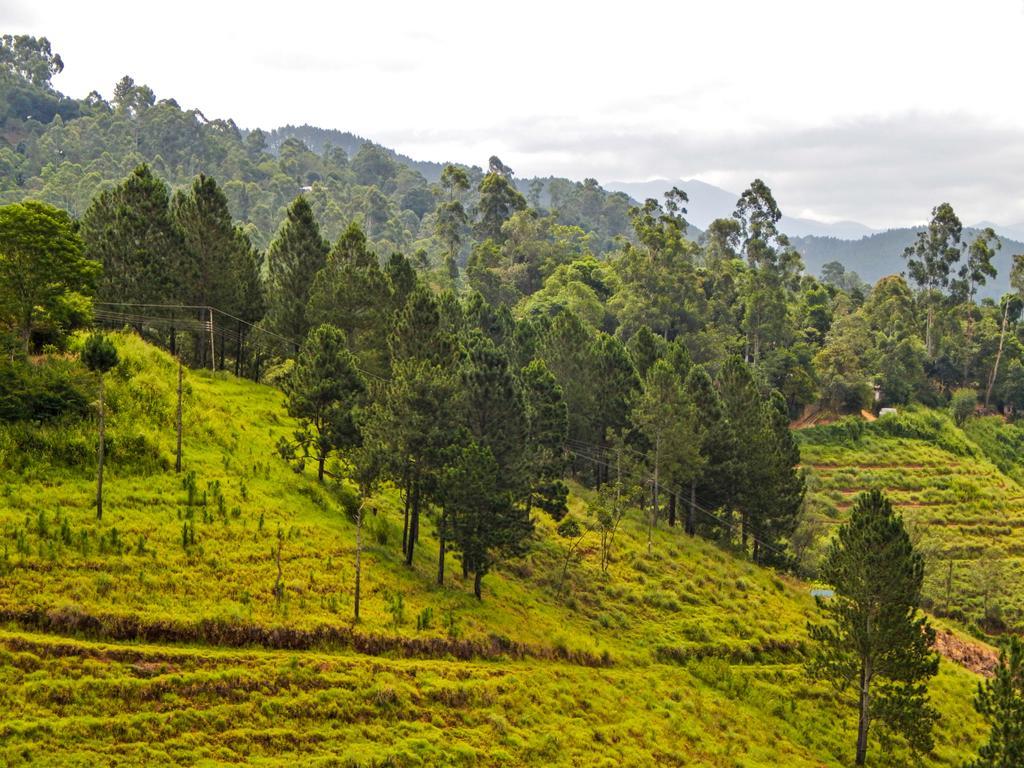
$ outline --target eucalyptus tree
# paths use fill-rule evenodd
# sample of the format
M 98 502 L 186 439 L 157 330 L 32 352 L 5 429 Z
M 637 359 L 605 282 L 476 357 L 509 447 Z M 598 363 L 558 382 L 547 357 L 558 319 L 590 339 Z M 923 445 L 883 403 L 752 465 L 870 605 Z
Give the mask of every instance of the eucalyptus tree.
M 932 209 L 932 217 L 926 229 L 918 232 L 914 243 L 904 249 L 903 256 L 907 262 L 907 274 L 918 287 L 926 308 L 925 347 L 929 360 L 936 357 L 936 342 L 934 334 L 937 311 L 946 291 L 950 286 L 951 276 L 962 255 L 962 224 L 949 203 L 942 203 Z

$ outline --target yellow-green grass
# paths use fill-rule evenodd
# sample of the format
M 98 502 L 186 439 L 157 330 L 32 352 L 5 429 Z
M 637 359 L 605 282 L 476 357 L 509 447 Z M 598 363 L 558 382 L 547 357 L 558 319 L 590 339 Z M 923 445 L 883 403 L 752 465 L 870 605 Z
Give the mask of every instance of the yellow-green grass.
M 223 375 L 191 371 L 187 377 L 184 471 L 194 472 L 199 495 L 207 491 L 206 506 L 188 507 L 183 476 L 173 473 L 174 366 L 167 356 L 128 335 L 117 340 L 125 362 L 109 381 L 111 456 L 106 475 L 103 521 L 95 519 L 93 466 L 94 424 L 58 425 L 33 430 L 35 453 L 21 451 L 22 427 L 0 431 L 0 451 L 7 450 L 15 468 L 0 474 L 0 529 L 8 572 L 0 596 L 0 611 L 24 614 L 65 611 L 107 618 L 111 627 L 119 616 L 186 630 L 205 621 L 228 625 L 313 629 L 324 625 L 348 627 L 353 603 L 355 530 L 331 486 L 320 486 L 310 472 L 297 474 L 276 454 L 276 442 L 296 429 L 277 390 Z M 396 491 L 382 492 L 364 532 L 362 621 L 357 632 L 417 637 L 505 638 L 539 648 L 567 648 L 616 657 L 659 652 L 752 656 L 796 649 L 805 640 L 804 617 L 813 604 L 808 594 L 702 540 L 685 538 L 678 530 L 657 530 L 650 554 L 639 515 L 627 519 L 615 542 L 609 574 L 600 574 L 597 534 L 583 541 L 581 563 L 572 562 L 563 589 L 558 590 L 564 547 L 549 519 L 539 518 L 537 543 L 529 555 L 485 577 L 483 602 L 473 599 L 456 558 L 449 556 L 446 587 L 435 586 L 437 545 L 427 520 L 412 570 L 403 566 L 400 548 L 402 510 Z M 277 529 L 282 531 L 283 602 L 275 599 Z M 62 455 L 82 455 L 85 459 L 67 467 L 47 451 L 58 440 Z M 185 521 L 195 528 L 196 546 L 181 545 Z M 572 499 L 573 514 L 587 515 L 582 490 Z M 137 448 L 144 462 L 117 453 L 124 442 Z M 417 629 L 416 617 L 431 610 L 430 627 Z M 224 498 L 223 515 L 212 498 L 215 484 Z M 109 543 L 116 528 L 119 545 Z
M 0 631 L 0 761 L 7 765 L 209 765 L 231 763 L 262 765 L 429 766 L 837 766 L 850 764 L 854 709 L 841 706 L 830 690 L 808 683 L 799 665 L 732 665 L 720 659 L 596 669 L 551 662 L 400 660 L 339 653 L 222 650 L 83 642 Z M 981 736 L 969 703 L 974 677 L 946 663 L 931 688 L 943 714 L 934 755 L 923 761 L 927 765 L 956 765 Z M 873 757 L 871 765 L 904 764 L 908 756 L 898 751 L 889 763 Z
M 0 427 L 0 618 L 8 628 L 0 632 L 0 762 L 64 765 L 238 763 L 352 765 L 840 765 L 848 761 L 854 714 L 825 684 L 808 682 L 803 671 L 808 622 L 817 612 L 805 583 L 754 566 L 709 542 L 663 528 L 655 531 L 650 553 L 639 513 L 628 516 L 616 538 L 609 573 L 600 573 L 597 534 L 587 538 L 560 585 L 565 549 L 550 520 L 540 516 L 531 553 L 485 577 L 483 602 L 474 599 L 456 558 L 449 557 L 445 587 L 435 586 L 437 546 L 427 519 L 412 569 L 401 562 L 401 499 L 390 487 L 379 495 L 364 530 L 362 622 L 351 623 L 355 534 L 336 486 L 318 484 L 309 469 L 297 474 L 277 455 L 276 442 L 296 430 L 277 389 L 197 370 L 186 374 L 184 473 L 173 472 L 175 364 L 169 357 L 128 334 L 115 338 L 124 361 L 108 380 L 111 446 L 102 522 L 94 519 L 94 423 Z M 946 663 L 931 690 L 943 717 L 928 765 L 958 765 L 981 738 L 981 726 L 969 703 L 977 677 Z M 274 597 L 278 529 L 282 534 L 283 600 Z M 573 488 L 571 513 L 586 520 L 588 491 Z M 194 472 L 197 502 L 190 508 L 182 477 Z M 194 524 L 196 545 L 182 546 L 182 526 Z
M 848 422 L 798 431 L 802 458 L 808 477 L 810 517 L 820 525 L 819 554 L 831 526 L 843 522 L 858 494 L 873 487 L 883 489 L 910 525 L 919 546 L 927 554 L 926 597 L 938 610 L 946 609 L 963 611 L 970 619 L 979 619 L 987 607 L 990 618 L 999 615 L 1016 624 L 1024 619 L 1024 487 L 1014 478 L 1021 475 L 1014 448 L 1018 428 L 995 418 L 971 419 L 962 431 L 945 414 L 917 409 L 853 429 Z

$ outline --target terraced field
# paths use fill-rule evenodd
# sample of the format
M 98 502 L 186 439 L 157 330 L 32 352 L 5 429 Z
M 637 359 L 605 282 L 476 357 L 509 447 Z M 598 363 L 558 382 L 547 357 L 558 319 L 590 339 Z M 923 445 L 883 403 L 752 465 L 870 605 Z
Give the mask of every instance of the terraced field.
M 852 720 L 850 708 L 839 708 L 834 694 L 808 682 L 799 664 L 738 664 L 719 659 L 692 660 L 683 665 L 625 665 L 596 669 L 555 662 L 404 660 L 345 653 L 226 650 L 77 641 L 0 630 L 0 762 L 9 766 L 182 765 L 405 766 L 783 766 L 815 768 L 848 764 Z M 945 663 L 931 690 L 944 715 L 935 753 L 924 760 L 926 765 L 956 765 L 982 735 L 969 703 L 975 677 Z M 904 765 L 909 756 L 897 751 L 891 764 Z
M 940 413 L 919 411 L 852 426 L 850 421 L 799 431 L 802 458 L 807 469 L 811 516 L 820 530 L 819 549 L 830 526 L 842 522 L 857 493 L 872 488 L 883 488 L 906 518 L 927 558 L 926 594 L 936 610 L 962 612 L 974 620 L 987 616 L 994 629 L 1003 620 L 1019 623 L 1024 619 L 1024 489 L 1014 476 L 1018 476 L 1016 461 L 994 453 L 992 446 L 1005 445 L 1018 429 L 991 418 L 969 423 L 963 431 Z

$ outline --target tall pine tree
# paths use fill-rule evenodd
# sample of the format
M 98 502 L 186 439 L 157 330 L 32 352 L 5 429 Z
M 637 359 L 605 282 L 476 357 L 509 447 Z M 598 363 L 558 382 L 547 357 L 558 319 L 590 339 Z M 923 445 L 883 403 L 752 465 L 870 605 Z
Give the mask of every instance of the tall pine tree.
M 810 666 L 811 674 L 829 680 L 842 692 L 854 688 L 859 720 L 855 758 L 856 765 L 865 765 L 871 722 L 876 722 L 904 738 L 913 750 L 926 753 L 932 746 L 932 729 L 938 714 L 928 705 L 927 682 L 938 670 L 938 657 L 930 650 L 936 636 L 926 617 L 918 614 L 924 571 L 924 557 L 915 550 L 901 518 L 879 490 L 861 494 L 853 506 L 849 522 L 840 527 L 827 552 L 822 570 L 822 579 L 834 588 L 835 596 L 821 603 L 826 623 L 808 627 L 816 647 Z
M 988 740 L 979 750 L 977 759 L 967 764 L 966 768 L 1013 768 L 1024 765 L 1024 644 L 1019 637 L 1009 636 L 1000 654 L 994 677 L 979 684 L 974 706 L 991 727 Z
M 118 303 L 184 303 L 186 289 L 195 281 L 195 273 L 184 242 L 169 213 L 169 193 L 166 184 L 152 173 L 149 167 L 144 164 L 139 166 L 120 184 L 99 194 L 83 216 L 81 233 L 88 257 L 103 264 L 103 274 L 99 285 L 98 296 L 102 301 Z
M 306 312 L 315 275 L 325 266 L 329 246 L 322 236 L 309 204 L 301 195 L 290 206 L 285 219 L 267 252 L 269 278 L 267 324 L 270 330 L 296 343 L 302 343 L 311 325 Z

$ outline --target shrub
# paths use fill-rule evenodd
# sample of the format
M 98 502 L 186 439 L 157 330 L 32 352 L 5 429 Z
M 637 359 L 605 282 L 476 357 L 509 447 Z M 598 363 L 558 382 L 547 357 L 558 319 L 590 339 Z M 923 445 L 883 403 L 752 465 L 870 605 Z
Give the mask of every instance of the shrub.
M 962 388 L 954 391 L 950 402 L 950 411 L 953 418 L 958 427 L 962 427 L 970 416 L 974 413 L 977 403 L 977 394 L 975 390 L 967 388 Z
M 46 421 L 65 416 L 79 418 L 85 415 L 88 409 L 89 394 L 82 384 L 83 378 L 81 369 L 69 360 L 51 359 L 38 365 L 20 361 L 0 361 L 0 422 L 33 421 Z

